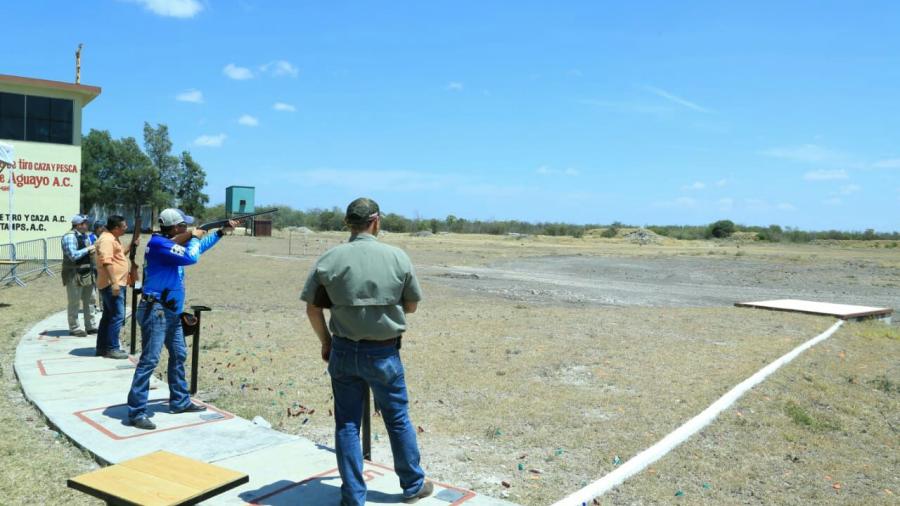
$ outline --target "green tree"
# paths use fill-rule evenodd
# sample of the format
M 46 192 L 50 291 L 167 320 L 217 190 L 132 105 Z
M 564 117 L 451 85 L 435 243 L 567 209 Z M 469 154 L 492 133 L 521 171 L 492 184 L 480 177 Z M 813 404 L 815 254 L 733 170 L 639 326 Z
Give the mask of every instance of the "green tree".
M 169 196 L 166 202 L 160 205 L 160 207 L 171 205 L 178 194 L 178 188 L 182 178 L 182 168 L 177 157 L 171 154 L 172 146 L 167 125 L 159 124 L 154 128 L 146 121 L 143 128 L 144 146 L 146 155 L 159 174 L 159 190 Z
M 180 158 L 179 165 L 179 181 L 175 188 L 175 194 L 183 211 L 190 215 L 201 215 L 205 209 L 205 205 L 209 202 L 209 196 L 202 191 L 206 185 L 206 175 L 203 169 L 192 157 L 189 151 L 183 151 Z
M 166 205 L 171 197 L 161 189 L 159 172 L 148 156 L 143 153 L 134 138 L 129 137 L 115 141 L 115 153 L 114 162 L 110 168 L 109 193 L 114 196 L 115 202 L 132 207 L 137 216 L 140 212 L 140 206 L 149 205 L 155 208 Z
M 81 212 L 88 213 L 94 205 L 102 206 L 115 204 L 115 192 L 110 191 L 109 184 L 112 175 L 112 171 L 116 164 L 116 150 L 117 142 L 112 139 L 109 131 L 92 129 L 89 133 L 82 138 L 82 165 L 80 203 Z
M 705 236 L 708 238 L 712 237 L 715 238 L 726 238 L 731 236 L 735 231 L 735 224 L 729 220 L 720 220 L 713 223 L 707 228 Z

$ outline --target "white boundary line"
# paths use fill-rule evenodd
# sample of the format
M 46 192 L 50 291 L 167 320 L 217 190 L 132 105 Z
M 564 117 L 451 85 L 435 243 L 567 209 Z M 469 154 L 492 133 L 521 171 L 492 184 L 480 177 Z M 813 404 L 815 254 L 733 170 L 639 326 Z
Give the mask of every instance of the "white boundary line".
M 703 411 L 650 447 L 633 457 L 616 469 L 598 480 L 556 502 L 553 506 L 566 506 L 588 504 L 595 498 L 609 491 L 662 457 L 714 420 L 720 413 L 729 407 L 746 392 L 764 380 L 776 370 L 791 361 L 804 351 L 831 336 L 845 321 L 839 320 L 826 331 L 804 343 L 766 366 L 733 388 Z

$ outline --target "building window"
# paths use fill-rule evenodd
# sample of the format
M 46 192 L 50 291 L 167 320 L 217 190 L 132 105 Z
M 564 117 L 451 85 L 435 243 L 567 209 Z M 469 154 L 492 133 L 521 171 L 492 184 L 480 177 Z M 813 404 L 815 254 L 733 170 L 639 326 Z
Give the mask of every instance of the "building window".
M 0 139 L 21 140 L 25 140 L 25 96 L 20 94 L 0 93 Z
M 73 102 L 69 100 L 44 97 L 28 96 L 26 102 L 26 123 L 25 141 L 46 142 L 64 144 L 72 144 Z

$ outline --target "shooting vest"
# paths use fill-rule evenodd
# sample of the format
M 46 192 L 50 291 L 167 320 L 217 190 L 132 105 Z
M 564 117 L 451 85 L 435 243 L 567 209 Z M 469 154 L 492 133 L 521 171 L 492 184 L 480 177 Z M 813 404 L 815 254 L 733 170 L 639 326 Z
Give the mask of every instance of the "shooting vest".
M 87 266 L 92 269 L 94 268 L 92 254 L 87 254 L 75 261 L 71 261 L 63 250 L 63 256 L 61 277 L 64 285 L 67 285 L 75 276 L 79 268 L 83 266 Z M 66 233 L 63 237 L 71 234 L 75 236 L 77 250 L 83 249 L 90 245 L 90 242 L 86 235 L 79 233 L 73 229 Z M 61 238 L 61 243 L 65 240 Z

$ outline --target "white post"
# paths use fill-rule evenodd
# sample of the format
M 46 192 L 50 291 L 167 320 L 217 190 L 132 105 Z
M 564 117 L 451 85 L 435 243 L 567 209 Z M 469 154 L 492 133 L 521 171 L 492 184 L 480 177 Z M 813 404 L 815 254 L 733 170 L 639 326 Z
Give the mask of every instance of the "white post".
M 0 174 L 4 168 L 8 171 L 8 189 L 9 205 L 7 218 L 8 226 L 9 243 L 13 244 L 13 230 L 12 225 L 13 203 L 13 166 L 15 162 L 15 151 L 13 146 L 5 143 L 0 143 Z

